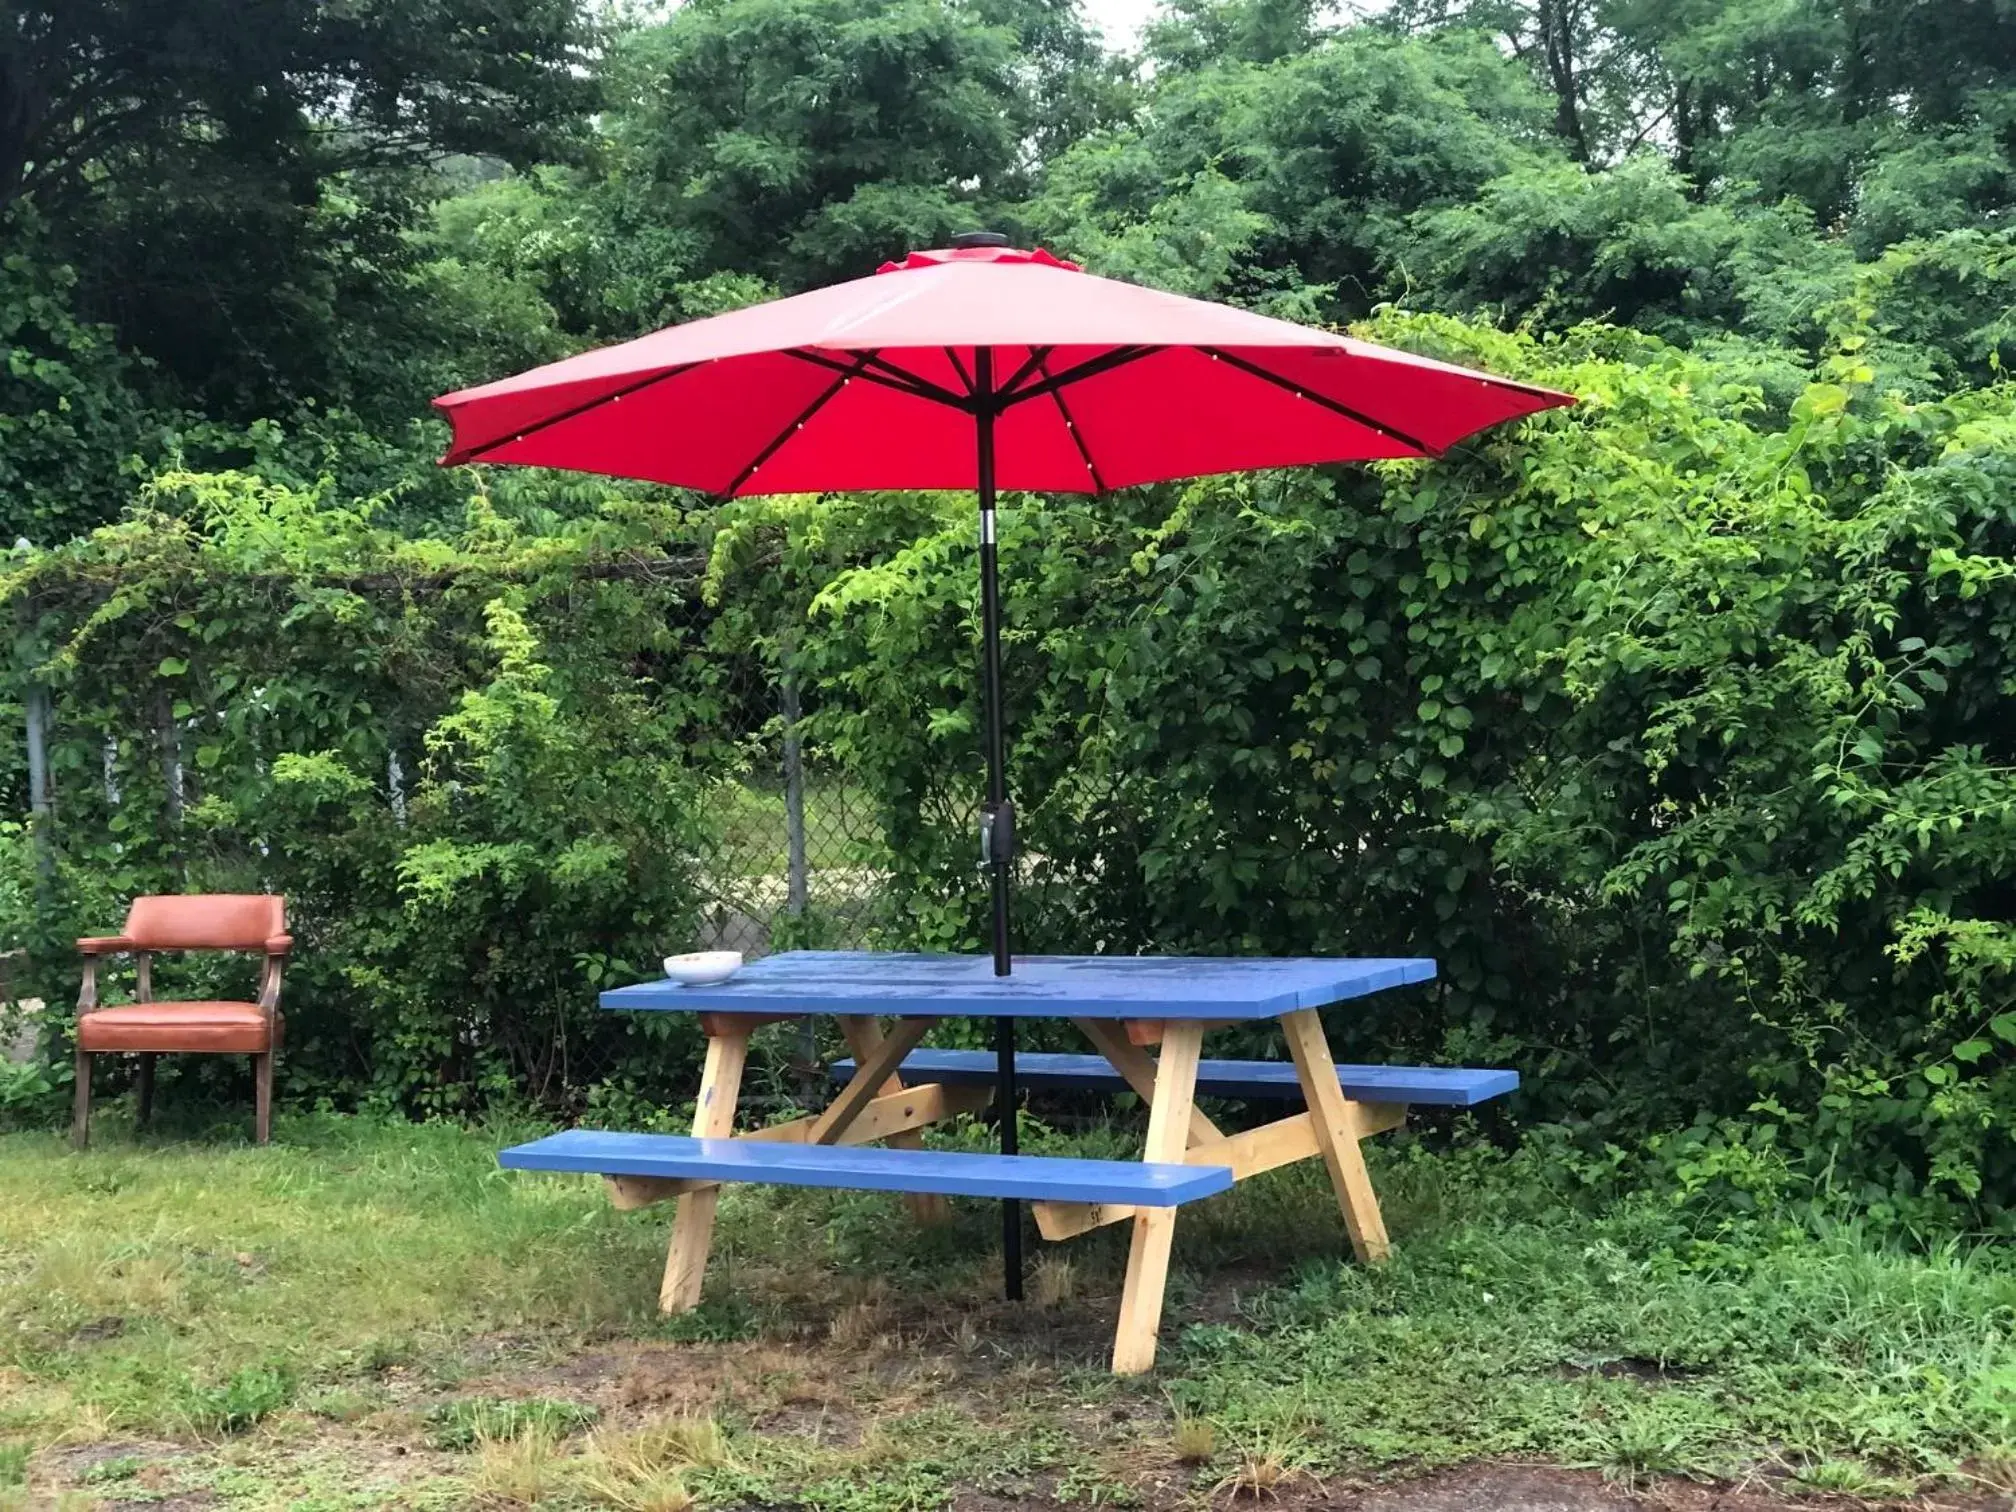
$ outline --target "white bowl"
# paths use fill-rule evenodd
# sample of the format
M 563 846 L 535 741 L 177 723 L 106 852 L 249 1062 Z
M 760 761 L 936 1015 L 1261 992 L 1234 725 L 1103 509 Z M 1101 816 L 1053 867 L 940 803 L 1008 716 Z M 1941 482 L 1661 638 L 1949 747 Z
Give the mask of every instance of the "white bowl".
M 744 964 L 743 952 L 718 950 L 686 953 L 665 958 L 663 964 L 667 978 L 683 986 L 712 985 L 727 982 Z

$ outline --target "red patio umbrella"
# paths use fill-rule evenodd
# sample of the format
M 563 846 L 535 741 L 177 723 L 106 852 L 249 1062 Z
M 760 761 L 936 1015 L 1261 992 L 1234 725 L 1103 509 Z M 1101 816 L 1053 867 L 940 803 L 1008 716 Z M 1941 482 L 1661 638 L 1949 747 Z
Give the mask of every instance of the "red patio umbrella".
M 976 489 L 979 500 L 987 796 L 980 831 L 991 882 L 994 971 L 1010 974 L 1008 871 L 1015 845 L 1005 769 L 995 517 L 996 489 L 1086 493 L 1203 474 L 1335 461 L 1438 455 L 1482 427 L 1573 401 L 1573 397 L 1241 310 L 1090 275 L 1042 250 L 1015 250 L 996 233 L 970 233 L 945 250 L 914 252 L 876 275 L 679 326 L 436 399 L 455 431 L 444 464 L 496 462 L 576 470 L 681 485 L 719 496 L 861 490 Z M 997 1021 L 1003 1149 L 1015 1151 L 1013 1020 Z M 1011 1297 L 1019 1293 L 1019 1213 L 1003 1207 Z

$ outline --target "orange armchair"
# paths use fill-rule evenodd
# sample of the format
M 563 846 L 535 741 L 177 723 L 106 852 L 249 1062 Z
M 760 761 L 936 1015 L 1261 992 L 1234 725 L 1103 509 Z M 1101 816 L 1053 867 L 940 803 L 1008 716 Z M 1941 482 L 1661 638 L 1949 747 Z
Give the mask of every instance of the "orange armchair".
M 120 935 L 79 939 L 84 974 L 78 1005 L 73 1143 L 80 1150 L 88 1144 L 92 1056 L 107 1053 L 139 1053 L 138 1118 L 143 1126 L 151 1115 L 154 1058 L 159 1053 L 250 1054 L 254 1067 L 257 1141 L 264 1145 L 270 1139 L 273 1065 L 282 1026 L 279 1004 L 282 968 L 292 943 L 286 932 L 283 897 L 271 895 L 189 895 L 137 897 Z M 264 957 L 256 1002 L 159 1002 L 153 998 L 151 968 L 154 951 L 219 950 L 261 953 Z M 98 1001 L 98 966 L 103 956 L 131 953 L 137 958 L 137 1002 L 101 1008 Z

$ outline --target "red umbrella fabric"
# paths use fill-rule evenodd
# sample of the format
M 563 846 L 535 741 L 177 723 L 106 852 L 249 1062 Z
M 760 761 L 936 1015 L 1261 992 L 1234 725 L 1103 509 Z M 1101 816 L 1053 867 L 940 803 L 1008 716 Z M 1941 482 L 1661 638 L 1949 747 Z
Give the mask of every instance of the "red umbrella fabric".
M 681 485 L 721 496 L 877 489 L 968 489 L 979 484 L 975 417 L 984 403 L 995 408 L 995 482 L 1000 488 L 1087 493 L 1194 475 L 1331 461 L 1437 455 L 1479 428 L 1572 401 L 1569 396 L 1244 311 L 1091 275 L 1046 253 L 986 245 L 914 253 L 879 274 L 664 330 L 435 400 L 455 427 L 448 463 L 487 461 L 563 468 Z

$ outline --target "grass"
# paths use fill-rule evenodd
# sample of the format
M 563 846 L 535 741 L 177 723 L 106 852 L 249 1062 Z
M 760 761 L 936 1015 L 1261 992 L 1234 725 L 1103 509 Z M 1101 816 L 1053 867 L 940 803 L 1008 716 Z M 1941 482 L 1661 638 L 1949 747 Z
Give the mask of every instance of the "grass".
M 1398 1257 L 1376 1272 L 1341 1262 L 1342 1230 L 1315 1169 L 1284 1171 L 1185 1213 L 1157 1373 L 1120 1383 L 1103 1371 L 1124 1254 L 1124 1231 L 1109 1228 L 1044 1255 L 1022 1308 L 994 1300 L 995 1215 L 969 1203 L 945 1229 L 915 1229 L 895 1200 L 864 1194 L 729 1192 L 705 1307 L 673 1321 L 653 1312 L 665 1215 L 612 1213 L 593 1181 L 500 1172 L 493 1151 L 523 1129 L 390 1125 L 326 1115 L 283 1118 L 275 1146 L 124 1136 L 113 1108 L 81 1157 L 47 1134 L 0 1135 L 0 1508 L 193 1498 L 246 1507 L 527 1505 L 657 1510 L 786 1503 L 820 1512 L 929 1512 L 966 1493 L 1088 1507 L 1313 1497 L 1325 1480 L 1508 1457 L 1548 1460 L 1633 1484 L 1663 1477 L 1747 1477 L 1796 1493 L 1878 1498 L 1941 1487 L 1995 1489 L 2016 1474 L 2016 1262 L 1982 1248 L 1890 1248 L 1857 1231 L 1687 1230 L 1667 1203 L 1645 1198 L 1595 1213 L 1565 1207 L 1526 1164 L 1480 1151 L 1440 1156 L 1388 1142 L 1375 1155 Z M 1094 1132 L 1073 1148 L 1118 1149 L 1122 1135 Z

